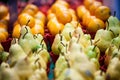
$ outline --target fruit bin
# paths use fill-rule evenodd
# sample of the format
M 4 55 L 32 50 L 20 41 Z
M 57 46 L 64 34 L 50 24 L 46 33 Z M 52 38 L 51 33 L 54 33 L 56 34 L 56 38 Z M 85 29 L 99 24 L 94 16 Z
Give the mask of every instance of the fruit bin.
M 54 80 L 54 71 L 55 63 L 59 56 L 54 54 L 51 49 L 52 44 L 54 40 L 55 36 L 52 35 L 47 28 L 43 29 L 45 30 L 45 32 L 44 36 L 43 36 L 47 46 L 47 49 L 50 55 L 50 59 L 51 57 L 49 64 L 48 62 L 47 73 L 49 80 Z M 47 12 L 52 5 L 53 3 L 54 5 L 55 0 L 39 0 L 41 1 L 37 0 L 28 0 L 30 1 L 24 0 L 17 0 L 17 4 L 16 7 L 19 9 L 17 9 L 18 13 L 18 14 L 16 13 L 15 15 L 18 15 L 24 8 L 27 4 L 32 3 L 38 6 L 39 10 L 42 11 L 47 17 Z M 9 31 L 9 36 L 6 41 L 2 42 L 1 43 L 4 48 L 5 51 L 9 51 L 9 49 L 12 39 L 13 39 L 11 34 L 13 29 L 13 24 L 17 18 L 17 16 L 13 17 L 15 18 L 11 17 L 13 18 L 13 21 L 10 21 L 9 24 L 8 33 Z M 82 4 L 83 0 L 65 0 L 70 4 L 70 8 L 74 9 L 75 11 L 77 7 Z M 105 53 L 101 54 L 101 55 L 99 59 L 100 65 L 100 69 L 105 72 L 106 72 L 107 67 L 104 63 L 104 60 L 106 56 L 104 54 Z M 86 31 L 86 28 L 84 29 L 83 27 L 83 32 L 85 33 L 89 33 Z M 16 3 L 12 2 L 13 3 L 9 3 L 9 6 L 11 6 L 11 4 L 16 4 Z M 95 34 L 94 33 L 90 33 L 92 34 L 90 35 L 94 37 Z M 101 0 L 97 0 L 102 2 L 104 1 Z M 15 12 L 16 10 L 12 8 Z M 0 3 L 1 4 L 6 4 L 4 3 Z M 12 1 L 10 0 L 9 0 L 7 1 Z M 14 11 L 10 12 L 13 13 L 13 12 Z M 47 24 L 44 25 L 47 26 Z

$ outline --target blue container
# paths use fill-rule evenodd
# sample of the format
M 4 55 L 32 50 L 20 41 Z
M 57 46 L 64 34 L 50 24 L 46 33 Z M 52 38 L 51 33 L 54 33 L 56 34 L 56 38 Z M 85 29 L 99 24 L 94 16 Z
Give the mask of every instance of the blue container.
M 114 15 L 114 11 L 116 11 L 116 16 L 120 21 L 120 0 L 103 0 L 103 4 L 107 6 L 111 9 L 112 15 Z

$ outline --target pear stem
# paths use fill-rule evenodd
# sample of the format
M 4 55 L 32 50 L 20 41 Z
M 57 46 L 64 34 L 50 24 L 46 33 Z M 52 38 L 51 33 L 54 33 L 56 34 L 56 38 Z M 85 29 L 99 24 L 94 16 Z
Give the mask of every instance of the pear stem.
M 34 63 L 35 64 L 38 62 L 39 58 L 37 58 Z
M 68 45 L 66 43 L 66 54 L 67 52 L 67 47 Z
M 63 36 L 60 34 L 59 33 L 60 37 L 60 41 L 62 41 Z
M 106 21 L 108 25 L 106 28 L 107 31 L 109 28 L 109 21 L 108 20 Z
M 27 27 L 25 27 L 26 31 L 26 32 L 23 36 L 22 38 L 24 39 L 26 34 L 28 33 L 28 31 Z
M 71 39 L 72 37 L 71 32 L 69 32 L 69 35 Z
M 28 26 L 28 24 L 30 21 L 29 19 L 28 22 L 27 21 L 26 26 Z
M 96 44 L 92 50 L 93 51 L 94 51 L 97 45 Z
M 80 34 L 79 34 L 77 42 L 78 43 L 80 39 Z
M 43 38 L 40 43 L 40 46 L 44 40 L 44 38 Z
M 119 52 L 120 49 L 120 44 L 118 50 Z
M 37 37 L 37 35 L 33 35 L 33 38 L 36 39 Z
M 94 44 L 95 45 L 101 40 L 99 39 L 95 41 Z
M 115 34 L 110 28 L 109 32 L 110 30 L 115 37 Z
M 61 43 L 65 48 L 65 45 L 62 41 Z
M 90 40 L 91 46 L 93 43 L 91 37 Z

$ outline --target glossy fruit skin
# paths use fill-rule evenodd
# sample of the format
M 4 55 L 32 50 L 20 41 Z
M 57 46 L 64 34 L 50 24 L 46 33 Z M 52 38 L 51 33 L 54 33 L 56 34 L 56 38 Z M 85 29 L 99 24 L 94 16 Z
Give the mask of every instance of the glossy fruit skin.
M 95 16 L 100 19 L 104 21 L 105 21 L 110 17 L 111 13 L 110 9 L 106 6 L 102 6 L 98 7 L 95 11 Z
M 80 5 L 82 6 L 78 6 L 76 10 L 77 12 L 77 14 L 80 20 L 82 20 L 83 15 L 87 13 L 88 13 L 88 11 L 85 7 L 84 5 Z
M 95 14 L 95 10 L 99 7 L 102 6 L 102 3 L 97 1 L 94 1 L 92 5 L 89 7 L 89 10 L 92 16 L 93 15 Z
M 44 37 L 44 28 L 39 24 L 35 24 L 35 26 L 31 28 L 32 35 L 33 34 L 39 34 L 39 33 L 43 35 Z
M 8 12 L 8 8 L 4 5 L 0 5 L 0 19 L 5 18 L 3 17 L 7 16 Z
M 61 31 L 64 27 L 64 25 L 58 22 L 59 21 L 55 18 L 54 18 L 50 19 L 51 20 L 47 23 L 47 27 L 51 34 L 54 36 L 60 32 L 58 31 Z
M 28 26 L 32 28 L 35 24 L 35 19 L 30 15 L 26 13 L 23 13 L 19 15 L 18 18 L 18 23 L 22 26 L 27 24 L 28 23 L 28 25 Z M 29 24 L 28 22 L 29 20 L 30 20 Z
M 89 8 L 93 3 L 95 0 L 84 0 L 83 4 L 84 4 L 87 9 L 89 9 Z
M 92 18 L 88 24 L 87 28 L 88 32 L 92 33 L 96 33 L 96 31 L 100 29 L 104 29 L 105 27 L 105 25 L 103 21 L 97 18 L 94 18 L 93 20 Z
M 6 29 L 2 28 L 0 28 L 0 42 L 4 42 L 8 37 L 8 33 Z
M 69 23 L 72 19 L 71 13 L 69 11 L 66 7 L 61 6 L 57 6 L 56 12 L 55 13 L 57 18 L 60 23 L 64 24 Z
M 20 24 L 16 24 L 13 29 L 12 37 L 17 38 L 21 37 L 20 36 L 20 32 L 21 28 Z

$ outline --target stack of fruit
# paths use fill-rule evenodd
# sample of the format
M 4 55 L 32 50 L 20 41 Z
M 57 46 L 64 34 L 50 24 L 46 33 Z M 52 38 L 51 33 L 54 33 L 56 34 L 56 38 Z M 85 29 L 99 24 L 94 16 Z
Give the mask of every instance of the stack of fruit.
M 48 52 L 47 49 L 46 45 L 41 34 L 35 34 L 33 35 L 29 26 L 25 25 L 22 25 L 20 33 L 21 35 L 18 40 L 18 38 L 13 38 L 9 51 L 9 58 L 7 54 L 7 57 L 5 53 L 4 56 L 2 52 L 0 55 L 1 59 L 6 59 L 1 61 L 4 61 L 1 63 L 0 70 L 0 80 L 6 80 L 4 79 L 11 80 L 27 80 L 25 79 L 30 80 L 46 80 L 48 79 L 47 74 L 47 70 L 46 72 L 47 67 L 47 63 L 50 61 L 50 57 Z
M 0 5 L 0 42 L 2 42 L 6 41 L 6 40 L 8 37 L 8 32 L 7 31 L 8 27 L 6 26 L 8 26 L 9 16 L 8 8 L 4 5 Z
M 104 29 L 105 27 L 104 21 L 105 23 L 106 21 L 109 17 L 111 14 L 110 13 L 110 9 L 106 6 L 103 5 L 102 2 L 100 2 L 96 0 L 84 0 L 83 5 L 78 6 L 76 10 L 77 12 L 77 14 L 81 22 L 84 27 L 82 28 L 85 28 L 88 32 L 88 33 L 92 34 L 92 35 L 96 33 L 96 31 L 100 29 Z
M 48 20 L 47 27 L 50 33 L 54 36 L 61 31 L 63 30 L 61 29 L 63 29 L 65 24 L 70 22 L 74 24 L 75 26 L 77 22 L 77 18 L 74 10 L 70 8 L 70 6 L 66 1 L 62 0 L 57 0 L 51 7 L 48 11 L 47 18 Z
M 19 15 L 17 20 L 14 25 L 13 34 L 12 32 L 12 37 L 19 38 L 20 35 L 20 31 L 23 25 L 26 25 L 27 21 L 28 23 L 29 21 L 28 26 L 31 28 L 32 34 L 36 34 L 40 33 L 40 34 L 44 35 L 44 27 L 46 20 L 46 18 L 44 14 L 40 11 L 39 11 L 38 7 L 32 4 L 28 4 L 24 9 Z

